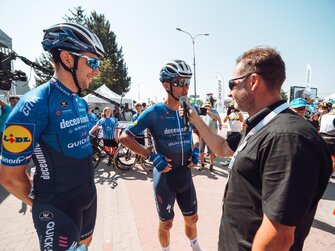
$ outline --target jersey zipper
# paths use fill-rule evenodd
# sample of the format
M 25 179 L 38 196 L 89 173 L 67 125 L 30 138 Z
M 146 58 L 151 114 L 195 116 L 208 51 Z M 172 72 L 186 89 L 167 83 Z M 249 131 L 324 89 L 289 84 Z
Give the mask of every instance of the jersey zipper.
M 178 111 L 175 111 L 176 113 L 177 120 L 178 122 L 180 137 L 182 157 L 182 165 L 184 165 L 184 149 L 183 144 L 182 131 L 181 131 L 182 129 L 180 123 L 180 117 Z

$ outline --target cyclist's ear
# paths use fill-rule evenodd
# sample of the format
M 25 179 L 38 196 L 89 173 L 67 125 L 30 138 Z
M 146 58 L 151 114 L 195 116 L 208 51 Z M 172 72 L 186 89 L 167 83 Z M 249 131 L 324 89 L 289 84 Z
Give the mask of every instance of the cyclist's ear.
M 170 90 L 171 86 L 170 83 L 166 82 L 165 83 L 164 81 L 163 86 L 166 90 Z

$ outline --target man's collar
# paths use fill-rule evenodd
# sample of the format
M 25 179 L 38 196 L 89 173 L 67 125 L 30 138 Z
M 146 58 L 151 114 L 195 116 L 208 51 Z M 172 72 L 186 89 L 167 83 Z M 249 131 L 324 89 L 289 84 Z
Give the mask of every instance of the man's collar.
M 280 100 L 269 106 L 264 108 L 251 117 L 250 117 L 247 119 L 246 120 L 247 130 L 249 130 L 255 126 L 266 116 L 272 111 L 282 104 L 288 101 L 284 100 Z

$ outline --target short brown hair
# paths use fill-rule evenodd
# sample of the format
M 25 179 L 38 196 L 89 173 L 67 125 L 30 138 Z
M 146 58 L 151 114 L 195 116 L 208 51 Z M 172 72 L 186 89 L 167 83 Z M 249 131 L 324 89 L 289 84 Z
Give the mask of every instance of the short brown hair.
M 280 55 L 274 48 L 266 47 L 256 47 L 245 52 L 237 58 L 236 62 L 237 64 L 242 63 L 244 67 L 244 72 L 240 74 L 245 74 L 253 72 L 259 72 L 266 83 L 269 90 L 280 90 L 280 89 L 286 78 L 285 69 L 285 64 Z
M 13 95 L 9 97 L 9 100 L 14 100 L 15 99 L 20 100 L 20 97 L 16 96 L 17 95 Z
M 140 107 L 142 107 L 142 104 L 140 103 L 136 103 L 135 106 L 135 108 Z

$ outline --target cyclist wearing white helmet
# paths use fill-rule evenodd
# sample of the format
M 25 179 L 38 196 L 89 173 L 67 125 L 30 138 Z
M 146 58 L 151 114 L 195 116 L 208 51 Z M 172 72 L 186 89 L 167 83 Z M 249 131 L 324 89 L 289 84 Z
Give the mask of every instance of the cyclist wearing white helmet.
M 174 204 L 176 200 L 183 214 L 185 223 L 185 232 L 191 243 L 192 250 L 197 251 L 201 251 L 197 237 L 197 232 L 196 223 L 198 219 L 197 208 L 197 200 L 190 167 L 195 167 L 199 160 L 199 139 L 196 133 L 193 142 L 192 140 L 193 125 L 189 126 L 185 125 L 183 118 L 179 116 L 178 109 L 180 105 L 179 99 L 183 96 L 187 96 L 189 88 L 192 73 L 188 64 L 181 60 L 173 60 L 165 65 L 160 72 L 160 80 L 168 94 L 165 102 L 151 106 L 144 111 L 125 131 L 120 138 L 120 142 L 138 154 L 153 161 L 154 171 L 153 169 L 154 189 L 156 207 L 160 218 L 158 232 L 159 239 L 163 250 L 169 250 L 170 238 L 170 231 L 174 216 Z M 136 142 L 135 136 L 147 128 L 148 128 L 154 140 L 154 144 L 156 152 L 150 155 L 148 151 L 142 146 Z
M 92 162 L 92 149 L 89 138 L 90 123 L 87 115 L 88 103 L 78 96 L 77 92 L 88 87 L 95 76 L 99 75 L 100 58 L 104 53 L 103 46 L 95 34 L 81 25 L 69 23 L 62 23 L 50 27 L 44 31 L 44 37 L 42 43 L 44 50 L 51 53 L 55 70 L 53 77 L 49 81 L 26 94 L 15 107 L 9 117 L 5 127 L 3 139 L 3 147 L 0 174 L 0 182 L 7 190 L 32 208 L 33 219 L 40 243 L 40 250 L 85 250 L 91 241 L 95 225 L 97 201 Z M 32 185 L 25 174 L 26 169 L 31 158 L 37 166 Z

